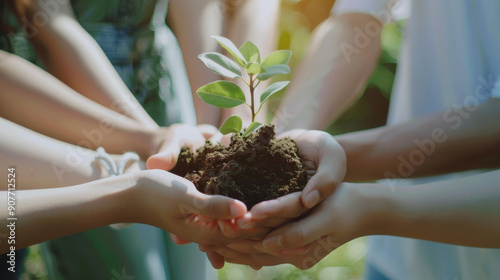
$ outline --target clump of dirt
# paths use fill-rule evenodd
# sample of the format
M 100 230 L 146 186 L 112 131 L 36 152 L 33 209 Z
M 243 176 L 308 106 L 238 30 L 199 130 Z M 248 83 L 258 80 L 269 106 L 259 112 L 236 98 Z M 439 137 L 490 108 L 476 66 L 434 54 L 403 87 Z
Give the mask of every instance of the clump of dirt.
M 294 192 L 303 190 L 307 182 L 307 172 L 300 160 L 295 142 L 291 138 L 275 139 L 275 130 L 273 125 L 265 125 L 258 130 L 243 138 L 238 135 L 233 135 L 229 147 L 218 144 L 214 145 L 208 142 L 194 154 L 189 148 L 182 148 L 177 164 L 171 172 L 190 180 L 200 192 L 213 195 L 218 194 L 228 196 L 243 201 L 249 209 L 261 201 L 272 199 Z

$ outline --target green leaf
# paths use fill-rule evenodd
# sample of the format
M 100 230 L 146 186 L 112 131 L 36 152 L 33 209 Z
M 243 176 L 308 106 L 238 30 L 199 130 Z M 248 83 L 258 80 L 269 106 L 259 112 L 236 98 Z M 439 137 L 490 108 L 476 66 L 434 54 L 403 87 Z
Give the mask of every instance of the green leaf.
M 265 69 L 258 64 L 256 63 L 249 63 L 245 66 L 246 72 L 250 75 L 259 74 L 265 72 Z
M 242 128 L 242 124 L 243 124 L 242 120 L 239 116 L 235 115 L 228 117 L 219 130 L 224 135 L 231 133 L 234 133 L 239 134 Z
M 260 80 L 266 80 L 278 74 L 289 74 L 290 72 L 290 68 L 288 65 L 284 64 L 279 64 L 277 65 L 270 66 L 266 68 L 265 67 L 265 72 L 258 75 L 257 78 Z
M 291 56 L 292 52 L 287 50 L 279 50 L 271 53 L 262 63 L 262 67 L 266 68 L 274 65 L 283 64 L 288 64 L 289 61 Z
M 248 62 L 255 62 L 259 64 L 260 64 L 261 60 L 260 55 L 259 48 L 250 41 L 246 41 L 240 48 L 239 50 L 246 60 Z
M 214 36 L 210 36 L 219 42 L 218 43 L 232 55 L 235 59 L 238 64 L 244 67 L 247 63 L 247 62 L 244 57 L 235 45 L 228 39 L 224 37 L 212 35 Z
M 287 81 L 280 81 L 282 82 L 278 82 L 274 83 L 267 88 L 262 94 L 260 98 L 260 102 L 263 103 L 272 95 L 278 92 L 288 85 L 291 82 Z
M 243 136 L 244 137 L 255 131 L 261 126 L 263 125 L 259 122 L 252 122 L 247 128 L 244 133 Z
M 242 75 L 241 69 L 237 64 L 227 57 L 218 53 L 212 52 L 207 52 L 209 53 L 204 53 L 198 56 L 208 68 L 217 74 L 229 78 L 240 78 Z
M 239 86 L 235 83 L 227 81 L 217 81 L 203 86 L 198 89 L 197 93 L 203 101 L 209 104 L 217 107 L 226 108 L 231 108 L 237 106 L 246 102 L 245 96 L 243 92 Z

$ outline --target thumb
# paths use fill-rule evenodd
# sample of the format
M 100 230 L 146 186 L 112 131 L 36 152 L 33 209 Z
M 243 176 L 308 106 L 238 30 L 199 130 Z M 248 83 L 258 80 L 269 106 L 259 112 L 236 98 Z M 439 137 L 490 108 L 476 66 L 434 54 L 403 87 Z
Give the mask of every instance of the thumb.
M 190 203 L 192 206 L 193 212 L 202 216 L 215 219 L 231 219 L 241 217 L 245 215 L 247 211 L 246 205 L 242 202 L 238 200 L 224 196 L 218 195 L 207 195 L 199 192 L 195 192 Z
M 155 169 L 170 170 L 174 168 L 177 162 L 178 156 L 182 148 L 176 143 L 170 143 L 165 146 L 167 147 L 162 147 L 161 152 L 153 155 L 147 159 L 146 165 L 148 169 Z
M 332 194 L 343 180 L 346 172 L 346 156 L 344 151 L 338 143 L 329 135 L 321 138 L 318 154 L 318 167 L 316 172 L 307 183 L 302 193 L 301 199 L 305 207 L 311 208 Z
M 341 181 L 334 177 L 334 175 L 330 172 L 328 173 L 316 173 L 307 183 L 305 187 L 301 193 L 301 197 L 302 203 L 305 207 L 309 209 L 314 207 L 321 201 L 331 195 L 337 188 Z

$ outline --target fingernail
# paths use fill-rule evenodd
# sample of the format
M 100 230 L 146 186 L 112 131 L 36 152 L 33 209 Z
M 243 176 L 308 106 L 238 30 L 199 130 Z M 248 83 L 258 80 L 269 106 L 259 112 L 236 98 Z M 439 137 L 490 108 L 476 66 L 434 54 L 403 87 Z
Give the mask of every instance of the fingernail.
M 281 235 L 277 235 L 279 236 L 275 236 L 265 239 L 263 242 L 263 246 L 268 250 L 276 249 L 278 248 L 282 248 L 283 246 L 283 239 Z
M 306 195 L 304 203 L 307 208 L 311 208 L 315 206 L 320 200 L 320 195 L 318 191 L 316 190 L 313 191 Z

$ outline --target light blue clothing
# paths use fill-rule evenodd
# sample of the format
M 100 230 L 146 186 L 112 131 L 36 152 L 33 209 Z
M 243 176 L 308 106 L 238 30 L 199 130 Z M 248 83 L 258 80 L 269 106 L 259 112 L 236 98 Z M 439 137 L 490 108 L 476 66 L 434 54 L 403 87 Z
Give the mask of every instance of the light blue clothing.
M 410 16 L 407 22 L 389 111 L 388 124 L 399 124 L 427 114 L 443 112 L 443 120 L 453 129 L 460 129 L 461 121 L 460 117 L 450 114 L 452 109 L 464 105 L 473 107 L 492 98 L 500 98 L 500 16 L 500 0 L 471 1 L 467 0 L 415 0 L 410 3 Z M 385 236 L 369 237 L 369 246 L 367 262 L 390 279 L 402 280 L 431 279 L 447 280 L 478 279 L 500 279 L 500 250 L 465 247 L 411 239 Z M 332 12 L 338 14 L 357 12 L 369 14 L 383 21 L 392 20 L 387 15 L 396 1 L 384 0 L 338 0 Z M 464 173 L 417 180 L 386 180 L 382 183 L 405 185 L 421 183 L 466 175 Z M 472 109 L 468 113 L 474 114 Z

